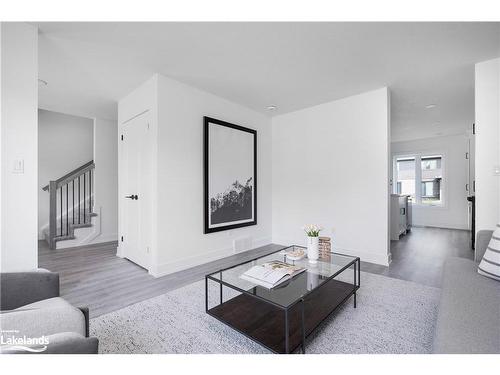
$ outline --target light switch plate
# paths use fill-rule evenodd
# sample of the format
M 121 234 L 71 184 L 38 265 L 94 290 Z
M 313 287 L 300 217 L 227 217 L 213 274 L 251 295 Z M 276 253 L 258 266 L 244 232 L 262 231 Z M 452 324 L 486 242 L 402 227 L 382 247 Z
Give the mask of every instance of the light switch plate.
M 13 171 L 11 172 L 18 174 L 23 174 L 24 172 L 24 160 L 22 159 L 16 159 L 14 162 Z

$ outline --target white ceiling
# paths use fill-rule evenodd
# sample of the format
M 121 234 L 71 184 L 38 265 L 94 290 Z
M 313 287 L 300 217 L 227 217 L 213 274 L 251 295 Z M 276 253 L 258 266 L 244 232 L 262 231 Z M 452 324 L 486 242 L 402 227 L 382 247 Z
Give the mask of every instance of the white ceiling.
M 39 77 L 49 83 L 40 89 L 40 107 L 79 115 L 117 118 L 117 101 L 155 73 L 160 73 L 262 112 L 275 115 L 307 107 L 389 85 L 392 93 L 392 140 L 411 139 L 461 133 L 474 121 L 474 63 L 500 56 L 500 23 L 93 23 L 36 23 L 40 30 L 39 53 Z M 265 107 L 272 104 L 278 106 L 278 110 L 269 113 Z M 437 105 L 433 110 L 424 108 L 430 102 Z

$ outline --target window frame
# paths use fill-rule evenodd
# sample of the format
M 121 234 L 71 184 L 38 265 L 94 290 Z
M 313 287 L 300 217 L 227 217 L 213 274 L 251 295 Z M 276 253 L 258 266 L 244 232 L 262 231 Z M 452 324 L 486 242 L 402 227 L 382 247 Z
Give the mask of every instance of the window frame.
M 430 208 L 433 209 L 446 209 L 448 205 L 448 183 L 447 185 L 448 180 L 446 164 L 447 157 L 445 152 L 432 150 L 424 150 L 426 151 L 412 152 L 394 153 L 392 159 L 392 167 L 393 177 L 392 190 L 393 194 L 397 194 L 398 173 L 397 168 L 397 159 L 404 158 L 415 158 L 415 200 L 411 202 L 413 206 Z M 442 172 L 441 187 L 442 192 L 441 203 L 436 204 L 422 203 L 422 191 L 421 187 L 422 181 L 422 157 L 435 156 L 441 156 L 441 168 Z

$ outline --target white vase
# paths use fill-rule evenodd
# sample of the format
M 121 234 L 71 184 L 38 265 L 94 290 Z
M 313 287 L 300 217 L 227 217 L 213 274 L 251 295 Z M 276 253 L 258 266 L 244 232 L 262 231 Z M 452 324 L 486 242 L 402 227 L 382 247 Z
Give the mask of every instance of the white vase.
M 314 237 L 308 236 L 307 239 L 307 256 L 309 260 L 309 262 L 314 263 L 316 263 L 319 257 L 319 252 L 318 248 L 319 242 L 319 237 Z

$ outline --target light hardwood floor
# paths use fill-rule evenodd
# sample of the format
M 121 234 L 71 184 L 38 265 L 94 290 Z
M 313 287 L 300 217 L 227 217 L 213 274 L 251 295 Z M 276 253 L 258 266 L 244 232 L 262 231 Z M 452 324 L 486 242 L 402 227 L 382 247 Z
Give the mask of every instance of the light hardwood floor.
M 44 241 L 39 241 L 39 267 L 60 273 L 61 295 L 74 305 L 89 307 L 92 318 L 165 293 L 204 278 L 206 274 L 216 271 L 221 268 L 243 262 L 260 255 L 264 255 L 279 249 L 280 245 L 270 245 L 244 253 L 238 254 L 183 271 L 159 278 L 152 277 L 144 269 L 125 259 L 116 257 L 116 244 L 97 245 L 81 248 L 50 250 Z M 470 233 L 465 231 L 430 228 L 414 228 L 410 234 L 400 240 L 391 243 L 392 263 L 388 267 L 362 262 L 361 267 L 362 271 L 379 274 L 432 286 L 439 287 L 442 268 L 445 259 L 450 256 L 457 256 L 472 259 L 474 255 L 469 246 Z
M 75 306 L 88 306 L 92 318 L 165 293 L 202 279 L 207 274 L 228 266 L 243 262 L 250 259 L 276 251 L 281 246 L 275 245 L 265 246 L 245 253 L 241 253 L 180 272 L 157 278 L 150 276 L 146 270 L 127 260 L 116 256 L 116 243 L 64 249 L 50 250 L 45 241 L 39 241 L 39 267 L 58 273 L 60 277 L 61 295 Z

